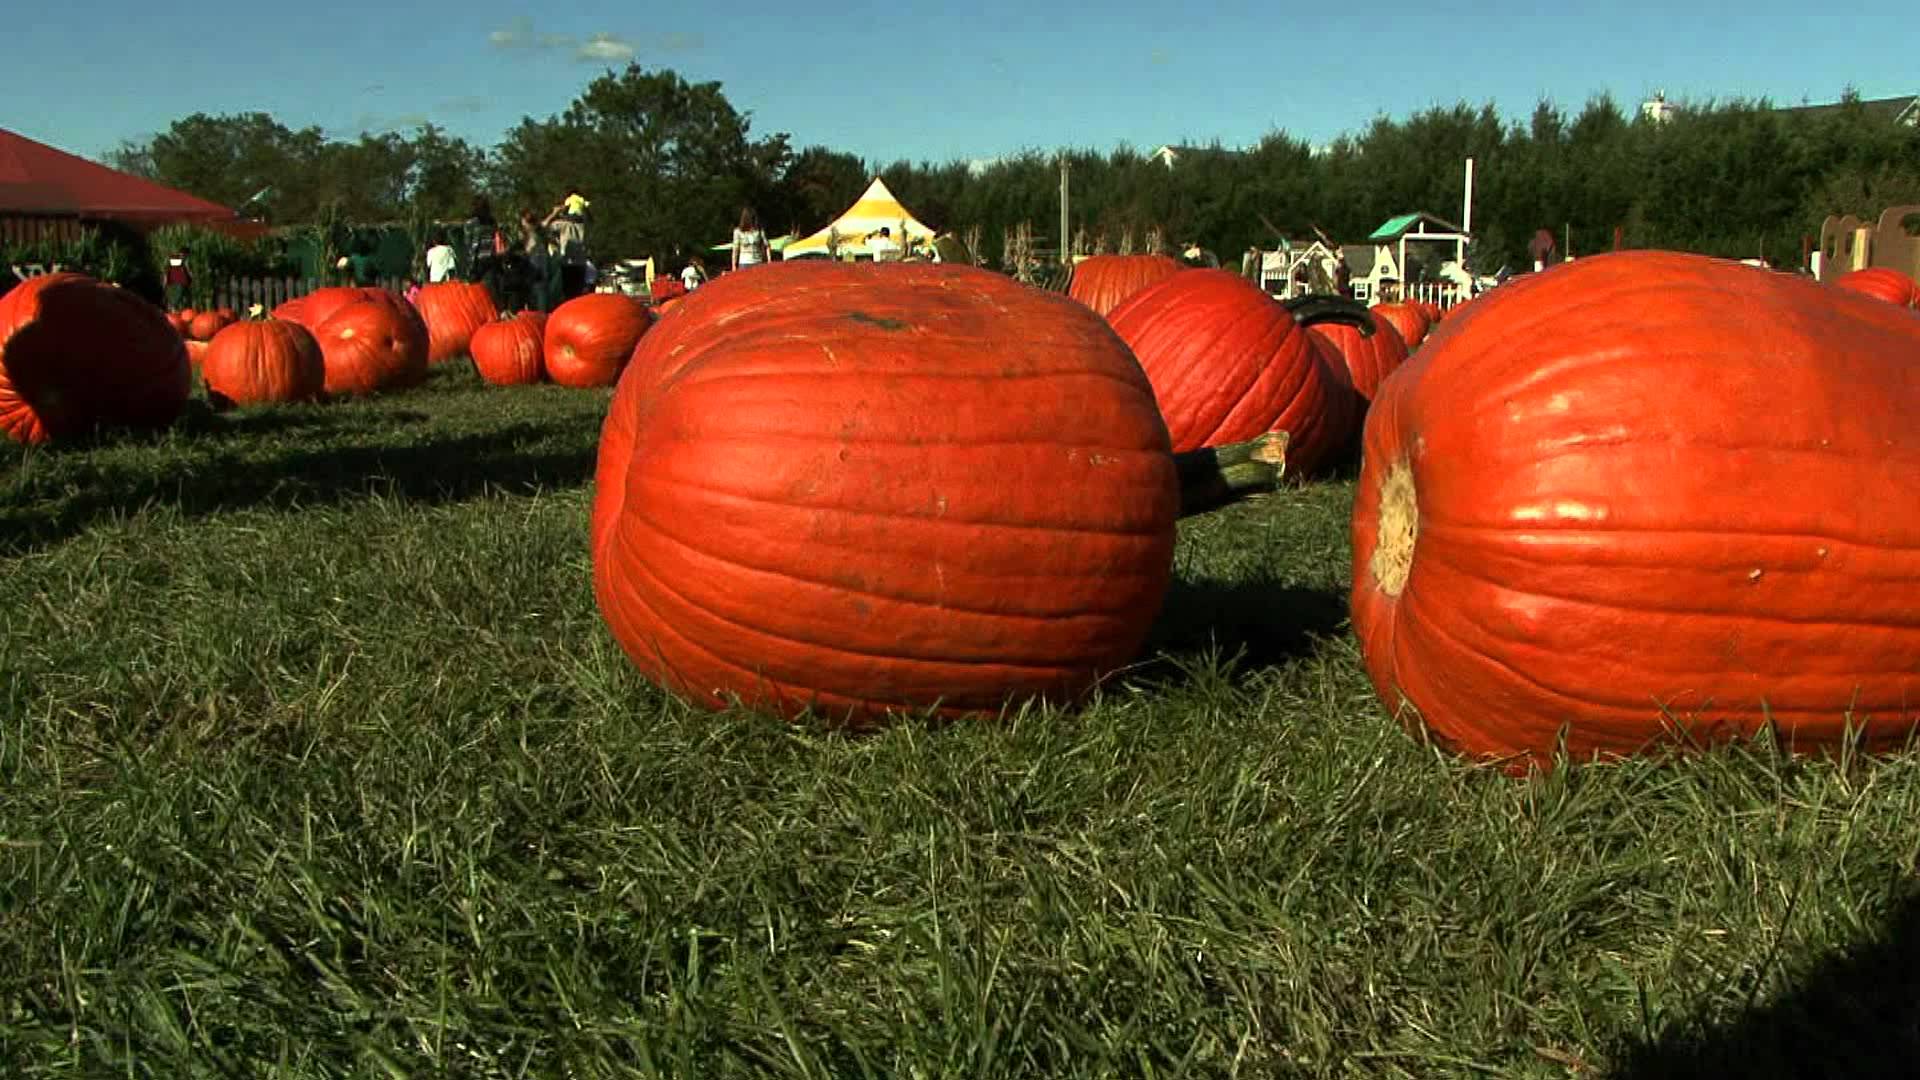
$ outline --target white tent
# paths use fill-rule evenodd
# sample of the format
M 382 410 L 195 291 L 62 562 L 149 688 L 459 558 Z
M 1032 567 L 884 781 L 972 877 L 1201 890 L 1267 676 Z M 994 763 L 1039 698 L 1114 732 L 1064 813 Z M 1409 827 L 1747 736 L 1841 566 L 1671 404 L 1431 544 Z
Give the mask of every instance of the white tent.
M 865 256 L 867 236 L 883 227 L 889 228 L 895 243 L 904 248 L 913 242 L 930 241 L 935 235 L 934 231 L 916 219 L 894 196 L 877 176 L 856 202 L 825 228 L 809 236 L 784 245 L 782 259 L 830 255 L 830 241 L 836 241 L 840 247 Z

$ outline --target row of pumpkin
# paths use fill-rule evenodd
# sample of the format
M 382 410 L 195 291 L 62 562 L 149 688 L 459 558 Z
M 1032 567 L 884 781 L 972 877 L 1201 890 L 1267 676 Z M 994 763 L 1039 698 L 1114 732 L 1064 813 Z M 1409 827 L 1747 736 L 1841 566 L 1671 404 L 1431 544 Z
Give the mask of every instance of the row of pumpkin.
M 1072 701 L 1134 659 L 1167 593 L 1177 518 L 1272 485 L 1272 432 L 1283 432 L 1285 473 L 1305 478 L 1365 440 L 1353 522 L 1352 623 L 1379 695 L 1447 746 L 1521 770 L 1564 750 L 1579 758 L 1777 728 L 1796 747 L 1831 746 L 1854 734 L 1876 749 L 1900 744 L 1920 713 L 1920 527 L 1905 511 L 1920 495 L 1920 321 L 1914 284 L 1871 278 L 1892 303 L 1725 261 L 1671 252 L 1598 255 L 1508 284 L 1430 323 L 1428 312 L 1315 298 L 1283 306 L 1232 273 L 1145 264 L 1081 264 L 1068 300 L 968 266 L 781 264 L 721 277 L 600 351 L 599 384 L 619 380 L 601 438 L 590 536 L 596 596 L 612 633 L 641 671 L 691 700 L 873 723 L 900 710 L 974 716 L 1030 695 Z M 386 372 L 445 316 L 382 297 L 313 295 L 276 321 L 314 328 L 324 372 Z M 0 422 L 63 397 L 36 391 L 35 326 L 68 325 L 84 300 L 98 327 L 124 294 L 83 280 L 40 287 L 33 319 L 0 300 Z M 536 337 L 550 378 L 564 306 L 538 331 L 536 317 L 468 318 L 476 363 L 495 327 L 513 328 L 523 358 Z M 379 377 L 340 385 L 346 393 L 408 383 Z M 125 359 L 145 350 L 125 334 L 111 343 Z M 137 365 L 102 380 L 135 387 Z

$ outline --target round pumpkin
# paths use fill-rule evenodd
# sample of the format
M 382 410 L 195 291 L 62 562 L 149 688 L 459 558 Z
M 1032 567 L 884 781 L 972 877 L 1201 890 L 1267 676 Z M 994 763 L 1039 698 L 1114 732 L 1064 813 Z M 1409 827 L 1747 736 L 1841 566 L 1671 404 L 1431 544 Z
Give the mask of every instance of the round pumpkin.
M 429 332 L 429 363 L 441 363 L 468 354 L 474 332 L 496 319 L 499 313 L 490 294 L 483 284 L 449 281 L 422 285 L 414 302 Z
M 187 338 L 184 342 L 190 366 L 193 370 L 200 370 L 206 352 L 209 347 L 209 342 Z
M 537 312 L 523 312 L 518 315 L 488 322 L 472 333 L 470 351 L 477 371 L 486 382 L 496 385 L 525 385 L 539 383 L 543 376 L 543 355 L 546 314 Z
M 191 371 L 184 343 L 159 308 L 132 293 L 79 273 L 63 272 L 35 277 L 16 286 L 0 298 L 0 429 L 17 442 L 34 444 L 81 435 L 96 427 L 164 427 L 178 417 L 191 393 Z
M 1430 328 L 1442 320 L 1444 314 L 1443 309 L 1431 301 L 1419 300 L 1412 303 L 1426 319 Z
M 1240 275 L 1217 269 L 1190 269 L 1143 288 L 1108 315 L 1112 327 L 1134 352 L 1153 386 L 1176 452 L 1247 440 L 1272 429 L 1289 432 L 1288 473 L 1301 478 L 1314 473 L 1350 436 L 1354 410 L 1343 381 L 1333 377 L 1305 327 L 1338 318 L 1372 327 L 1362 307 L 1337 297 L 1311 296 L 1283 305 Z
M 199 367 L 210 398 L 219 407 L 228 406 L 311 401 L 323 396 L 327 372 L 320 346 L 312 333 L 299 324 L 281 320 L 239 321 L 221 330 L 207 346 Z
M 1348 324 L 1330 322 L 1312 327 L 1309 332 L 1322 344 L 1330 366 L 1338 365 L 1348 376 L 1349 383 L 1362 400 L 1371 403 L 1381 382 L 1408 359 L 1406 346 L 1390 323 L 1382 319 L 1370 334 Z
M 324 388 L 327 393 L 364 395 L 416 385 L 425 379 L 428 370 L 426 328 L 411 311 L 384 299 L 370 298 L 350 302 L 334 311 L 313 333 L 321 349 L 324 365 Z
M 180 312 L 173 312 L 165 314 L 169 324 L 182 338 L 189 337 L 192 319 Z
M 1881 267 L 1871 267 L 1848 272 L 1840 276 L 1833 284 L 1837 288 L 1873 297 L 1898 306 L 1910 309 L 1920 308 L 1920 285 L 1912 278 L 1896 269 Z
M 605 387 L 614 385 L 653 318 L 643 303 L 619 293 L 589 293 L 564 302 L 548 318 L 544 333 L 544 366 L 550 380 L 560 385 L 577 388 Z
M 1506 284 L 1442 330 L 1381 388 L 1371 411 L 1353 521 L 1352 619 L 1373 684 L 1390 709 L 1410 702 L 1438 743 L 1518 769 L 1550 761 L 1561 739 L 1572 758 L 1631 754 L 1678 736 L 1700 744 L 1774 724 L 1787 744 L 1804 749 L 1836 744 L 1851 717 L 1870 748 L 1899 746 L 1920 714 L 1920 531 L 1906 515 L 1920 500 L 1920 321 L 1894 307 L 1791 276 L 1697 255 L 1638 251 L 1602 254 Z
M 210 341 L 222 329 L 236 321 L 229 315 L 224 315 L 219 311 L 206 311 L 198 314 L 189 322 L 188 333 L 194 340 L 203 342 Z
M 1388 322 L 1394 328 L 1410 353 L 1422 343 L 1432 326 L 1431 321 L 1420 308 L 1410 303 L 1397 303 L 1375 304 L 1370 310 L 1376 320 Z
M 703 706 L 719 708 L 731 698 L 789 718 L 813 705 L 833 717 L 870 721 L 893 709 L 981 715 L 1020 697 L 1074 698 L 1139 650 L 1170 580 L 1180 485 L 1152 388 L 1127 349 L 1089 308 L 988 271 L 955 264 L 851 264 L 794 261 L 719 278 L 697 290 L 642 340 L 614 395 L 600 445 L 590 538 L 597 600 L 612 634 L 643 673 Z
M 1135 255 L 1098 255 L 1089 257 L 1074 265 L 1068 291 L 1069 296 L 1105 317 L 1121 303 L 1145 287 L 1186 269 L 1181 262 L 1163 254 L 1139 254 Z

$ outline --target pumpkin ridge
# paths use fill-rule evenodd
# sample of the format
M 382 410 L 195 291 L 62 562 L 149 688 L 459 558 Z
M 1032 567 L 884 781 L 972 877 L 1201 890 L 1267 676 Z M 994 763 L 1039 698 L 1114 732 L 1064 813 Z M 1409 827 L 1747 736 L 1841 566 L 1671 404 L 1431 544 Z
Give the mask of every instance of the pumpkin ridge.
M 1018 660 L 999 658 L 975 658 L 945 654 L 937 656 L 914 656 L 898 641 L 885 651 L 855 648 L 838 636 L 809 637 L 744 623 L 709 604 L 696 601 L 684 591 L 665 582 L 644 559 L 631 564 L 642 570 L 663 594 L 734 629 L 782 643 L 803 645 L 855 658 L 893 660 L 937 666 L 996 667 L 1035 671 L 1059 671 L 1073 668 L 1073 664 L 1053 658 Z M 944 615 L 972 616 L 996 622 L 1027 620 L 1062 632 L 1079 623 L 1111 623 L 1131 605 L 1071 616 L 1026 614 L 964 608 L 943 602 L 922 601 L 855 588 L 842 582 L 832 582 L 742 563 L 713 554 L 650 526 L 654 535 L 663 537 L 702 561 L 725 564 L 732 569 L 811 586 L 828 591 L 882 600 L 891 605 L 922 608 Z
M 1534 534 L 1548 534 L 1559 537 L 1634 535 L 1674 539 L 1740 537 L 1758 539 L 1801 540 L 1874 552 L 1900 553 L 1920 551 L 1920 541 L 1911 544 L 1862 540 L 1834 534 L 1809 532 L 1802 530 L 1775 530 L 1709 526 L 1673 528 L 1609 524 L 1604 527 L 1575 523 L 1556 525 L 1548 523 L 1527 522 L 1523 531 Z M 1485 534 L 1510 534 L 1518 530 L 1511 523 L 1481 523 L 1441 520 L 1429 514 L 1423 516 L 1423 528 L 1436 533 L 1463 532 Z M 1586 564 L 1600 566 L 1610 564 Z
M 1244 382 L 1232 396 L 1225 390 L 1216 390 L 1214 400 L 1224 404 L 1218 421 L 1212 424 L 1206 437 L 1197 441 L 1194 448 L 1199 448 L 1216 439 L 1258 386 L 1273 352 L 1265 346 L 1276 326 L 1270 326 L 1246 352 L 1261 356 L 1262 362 L 1245 371 Z M 1234 340 L 1244 325 L 1268 320 L 1268 313 L 1258 308 L 1250 307 L 1216 330 L 1201 320 L 1202 313 L 1176 312 L 1169 317 L 1170 335 L 1186 336 L 1194 332 L 1189 323 L 1199 321 L 1203 330 L 1213 330 L 1213 341 Z M 1205 385 L 1202 380 L 1219 377 L 1218 369 L 1205 364 L 1187 364 L 1177 372 L 1179 378 L 1164 385 L 1164 396 L 1166 400 L 1187 401 L 1190 385 Z
M 1038 524 L 1026 522 L 942 519 L 931 513 L 923 514 L 834 507 L 834 513 L 846 516 L 868 517 L 886 520 L 944 520 L 973 527 L 1078 535 L 1099 535 L 1119 537 L 1158 536 L 1158 530 L 1147 528 L 1132 530 L 1059 524 Z M 722 489 L 706 484 L 654 475 L 647 478 L 646 484 L 703 491 L 735 501 L 800 510 L 809 509 L 806 505 Z

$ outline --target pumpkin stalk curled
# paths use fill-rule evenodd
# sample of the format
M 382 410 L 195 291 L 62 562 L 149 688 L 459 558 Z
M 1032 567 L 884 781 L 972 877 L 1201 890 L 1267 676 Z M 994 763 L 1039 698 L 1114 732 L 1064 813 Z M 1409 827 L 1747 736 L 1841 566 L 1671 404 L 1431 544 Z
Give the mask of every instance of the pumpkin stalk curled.
M 1203 448 L 1174 455 L 1181 491 L 1179 516 L 1186 517 L 1213 511 L 1254 496 L 1267 494 L 1277 490 L 1285 474 L 1285 456 L 1290 436 L 1284 431 L 1274 431 L 1245 442 Z
M 1307 294 L 1282 302 L 1282 306 L 1292 313 L 1299 324 L 1304 327 L 1325 323 L 1339 323 L 1355 327 L 1364 338 L 1372 336 L 1377 326 L 1374 316 L 1366 305 L 1342 296 L 1327 294 Z

